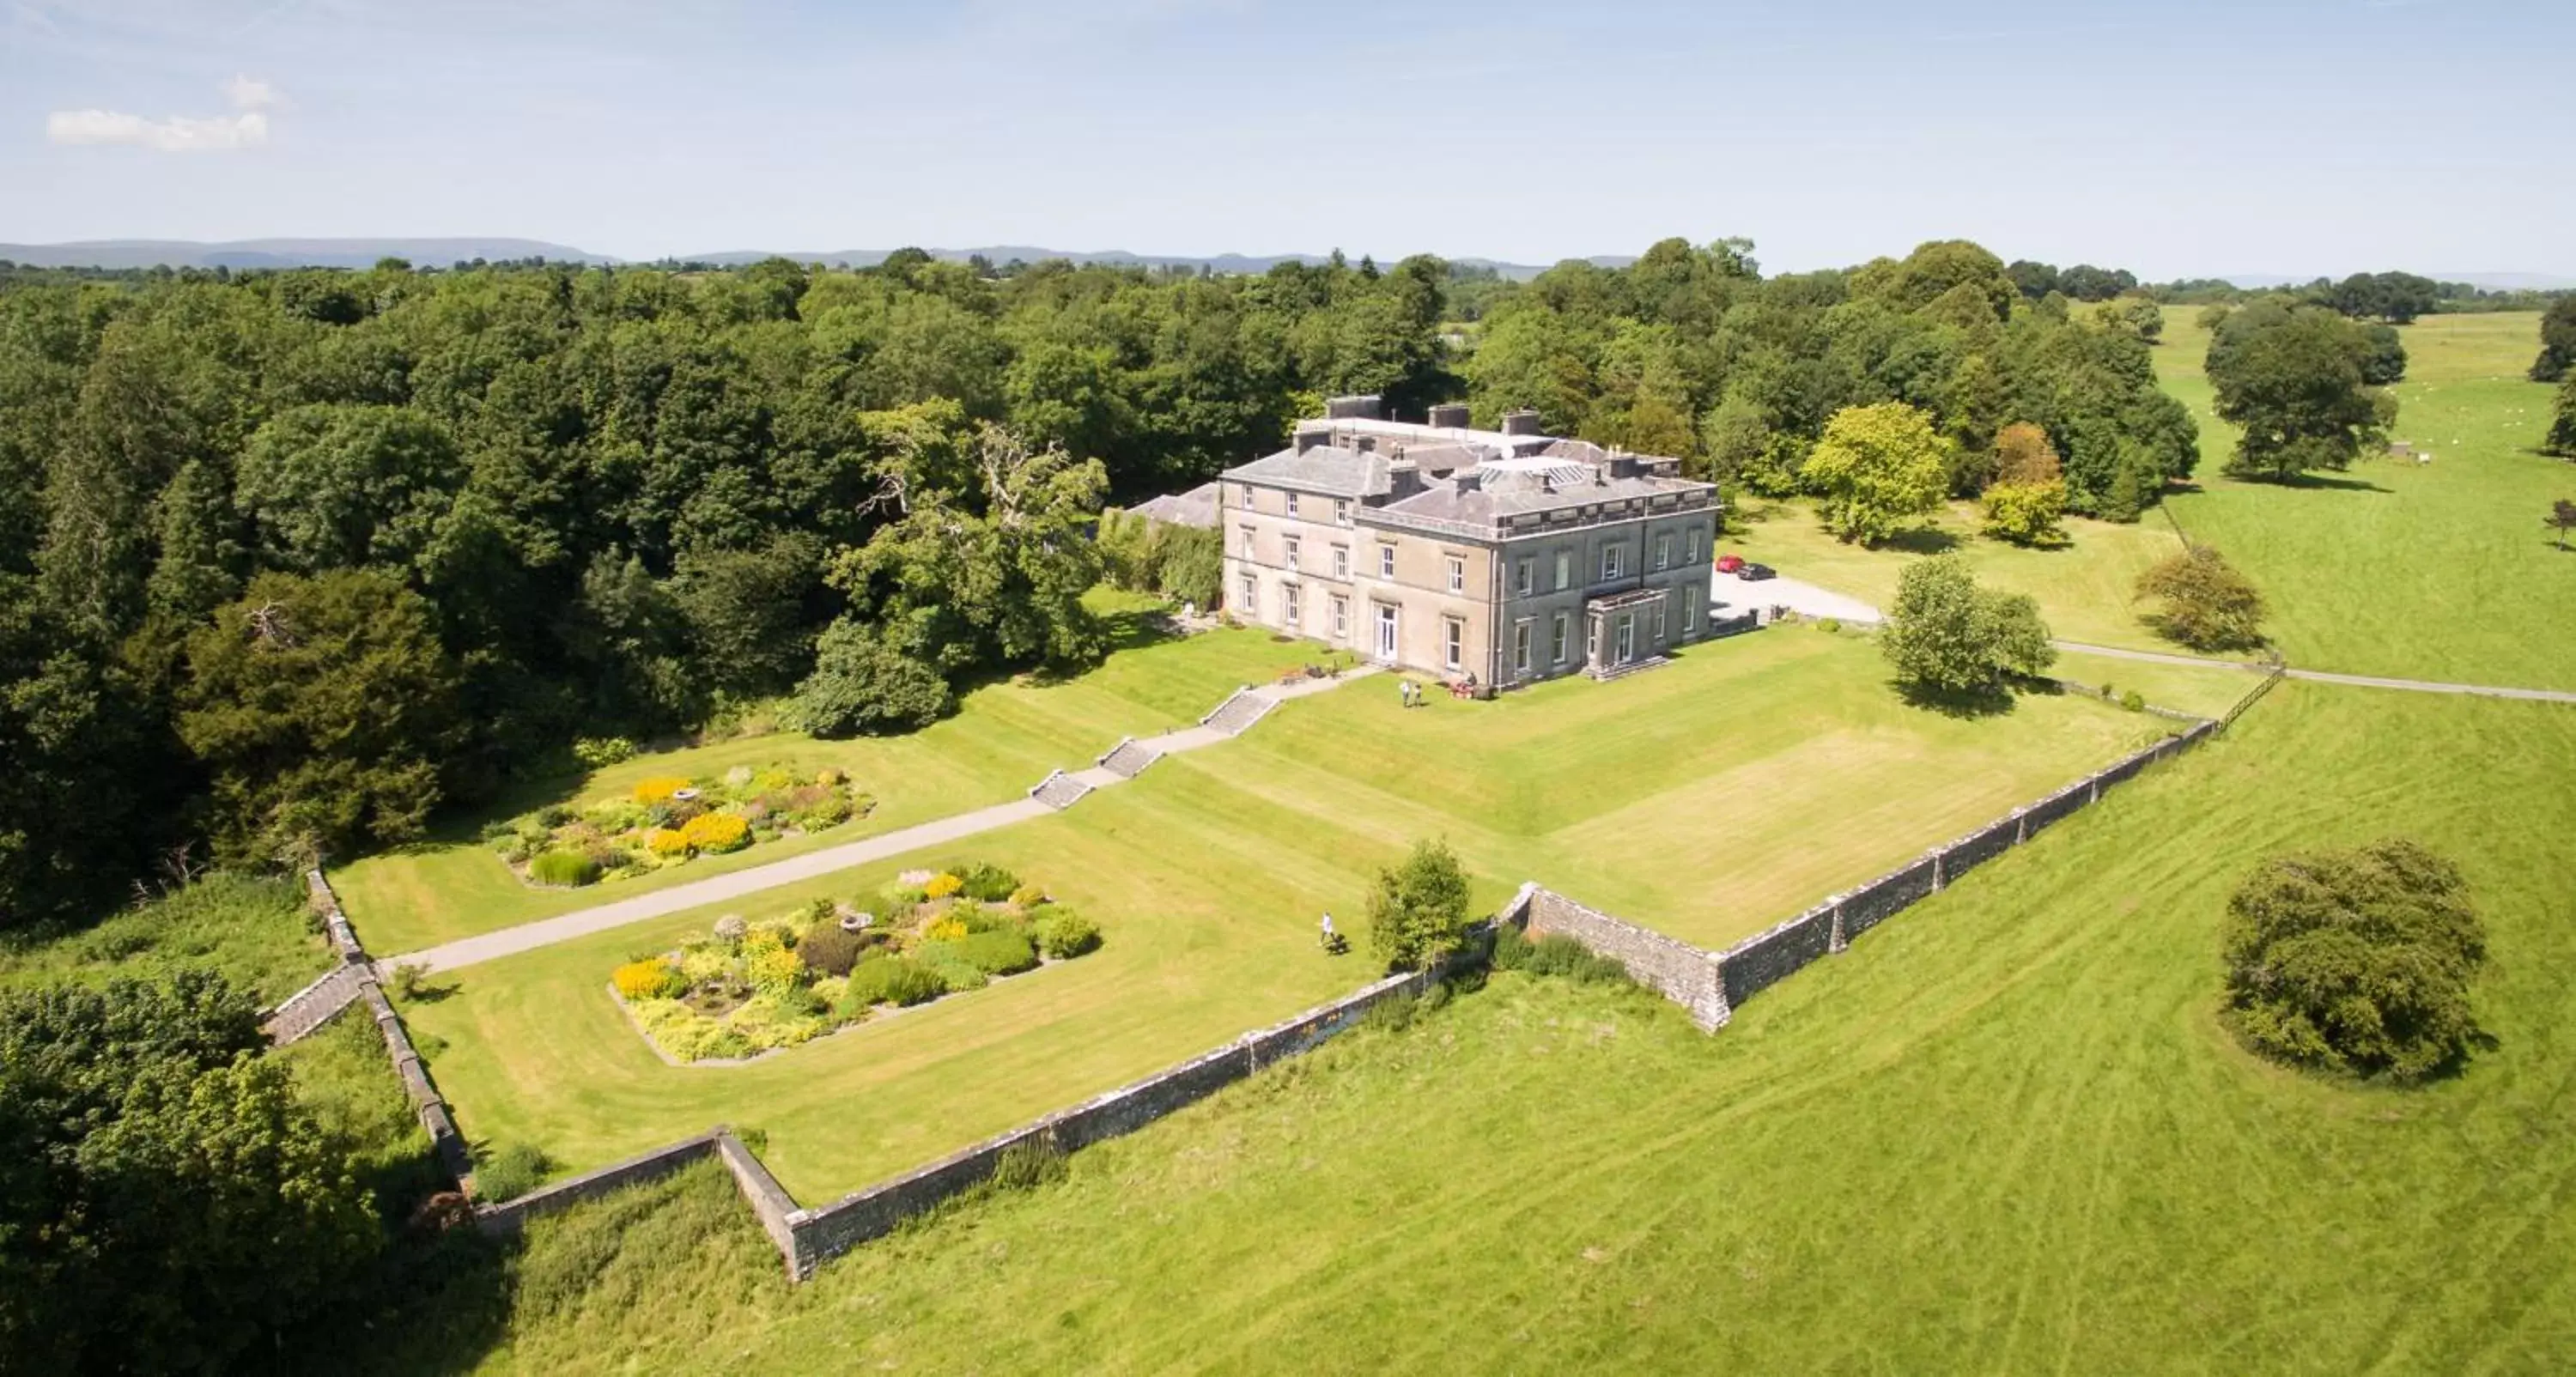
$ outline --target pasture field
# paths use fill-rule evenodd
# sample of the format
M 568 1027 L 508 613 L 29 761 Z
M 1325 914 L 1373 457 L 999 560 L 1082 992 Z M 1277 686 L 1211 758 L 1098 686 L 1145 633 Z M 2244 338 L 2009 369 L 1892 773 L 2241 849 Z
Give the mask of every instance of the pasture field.
M 284 999 L 329 969 L 333 959 L 312 918 L 301 883 L 292 877 L 262 877 L 218 872 L 67 934 L 40 930 L 13 934 L 0 945 L 0 988 L 65 981 L 96 985 L 122 978 L 161 980 L 183 967 L 212 969 L 266 1006 Z
M 1700 1371 L 2561 1371 L 2576 1346 L 2576 1161 L 2562 1131 L 2576 1076 L 2576 929 L 2561 920 L 2576 861 L 2562 841 L 2576 821 L 2576 715 L 2554 705 L 2377 693 L 2290 682 L 2217 743 L 2161 768 L 1751 1003 L 1714 1039 L 1650 996 L 1505 975 L 1402 1031 L 1366 1030 L 1128 1138 L 1074 1156 L 1066 1183 L 987 1198 L 849 1255 L 793 1288 L 720 1171 L 709 1168 L 535 1225 L 524 1249 L 376 1322 L 413 1345 L 373 1356 L 403 1370 L 787 1372 L 865 1366 L 938 1371 Z M 2348 1085 L 2287 1072 L 2242 1053 L 2218 1024 L 2218 931 L 2235 881 L 2266 854 L 2393 833 L 2417 836 L 2461 863 L 2490 930 L 2492 959 L 2475 996 L 2491 1044 L 2458 1076 L 2412 1092 Z
M 720 906 L 758 920 L 816 897 L 869 895 L 901 869 L 978 858 L 1002 863 L 1103 925 L 1103 950 L 740 1066 L 670 1066 L 656 1058 L 606 990 L 611 968 L 710 924 L 720 909 L 696 910 L 438 976 L 444 996 L 409 1003 L 404 1012 L 467 1134 L 484 1142 L 529 1141 L 577 1171 L 726 1122 L 766 1134 L 765 1159 L 802 1202 L 820 1202 L 1344 993 L 1371 978 L 1361 914 L 1368 877 L 1417 838 L 1445 837 L 1470 871 L 1479 908 L 1497 904 L 1526 878 L 1706 946 L 1721 946 L 2005 812 L 2163 732 L 2172 725 L 2073 695 L 2024 697 L 2008 715 L 1961 719 L 1903 706 L 1887 689 L 1876 649 L 1861 639 L 1788 628 L 1695 648 L 1671 666 L 1606 685 L 1564 680 L 1492 702 L 1399 708 L 1391 680 L 1371 679 L 1280 707 L 1242 739 L 1166 760 L 1062 814 Z M 1363 952 L 1330 959 L 1316 945 L 1317 915 L 1332 910 Z
M 1775 565 L 1785 573 L 1885 607 L 1905 561 L 1939 549 L 1958 549 L 1988 584 L 2036 596 L 2056 636 L 2131 649 L 2174 649 L 2139 623 L 2131 594 L 2137 573 L 2180 548 L 2174 524 L 2224 553 L 2262 587 L 2271 603 L 2270 635 L 2294 665 L 2322 670 L 2544 688 L 2576 688 L 2576 646 L 2554 632 L 2557 614 L 2576 603 L 2576 555 L 2559 553 L 2540 520 L 2557 498 L 2576 498 L 2576 467 L 2535 452 L 2549 422 L 2552 389 L 2522 376 L 2538 346 L 2536 313 L 2428 316 L 2400 331 L 2410 356 L 2395 435 L 2435 454 L 2431 464 L 2381 456 L 2289 486 L 2220 477 L 2236 435 L 2214 416 L 2198 307 L 2171 307 L 2153 357 L 2161 384 L 2199 417 L 2202 455 L 2196 481 L 2133 526 L 2070 520 L 2070 546 L 2027 551 L 1978 536 L 1974 504 L 1950 503 L 1933 532 L 1874 550 L 1841 543 L 1818 528 L 1808 503 L 1749 500 L 1720 546 Z
M 2203 456 L 2198 491 L 2172 495 L 2167 505 L 2194 539 L 2216 546 L 2257 581 L 2272 602 L 2271 635 L 2292 662 L 2305 668 L 2539 688 L 2576 689 L 2576 646 L 2559 632 L 2576 597 L 2576 555 L 2557 551 L 2541 520 L 2556 499 L 2576 497 L 2576 467 L 2535 452 L 2548 426 L 2553 389 L 2523 376 L 2539 346 L 2537 314 L 2431 315 L 2400 331 L 2410 358 L 2394 435 L 2434 454 L 2430 464 L 2380 456 L 2294 486 L 2241 482 L 2218 476 L 2235 441 L 2233 428 L 2216 419 L 2202 365 L 2208 341 L 2191 307 L 2167 311 L 2166 341 L 2155 353 L 2161 383 L 2200 417 Z
M 1151 640 L 1137 628 L 1142 606 L 1120 599 L 1129 644 L 1093 671 L 1060 682 L 1021 678 L 980 687 L 963 696 L 958 712 L 917 732 L 829 741 L 785 730 L 637 757 L 580 778 L 530 786 L 487 814 L 447 823 L 430 842 L 365 858 L 331 872 L 332 882 L 362 939 L 374 953 L 406 951 L 737 870 L 1019 797 L 1052 769 L 1086 767 L 1125 734 L 1147 735 L 1192 723 L 1237 686 L 1266 680 L 1320 654 L 1320 647 L 1276 643 L 1265 633 L 1243 628 L 1169 640 Z M 774 761 L 843 769 L 877 800 L 869 817 L 812 836 L 783 840 L 629 879 L 576 889 L 538 888 L 522 882 L 477 835 L 482 823 L 544 806 L 619 796 L 645 778 L 659 775 L 708 776 Z

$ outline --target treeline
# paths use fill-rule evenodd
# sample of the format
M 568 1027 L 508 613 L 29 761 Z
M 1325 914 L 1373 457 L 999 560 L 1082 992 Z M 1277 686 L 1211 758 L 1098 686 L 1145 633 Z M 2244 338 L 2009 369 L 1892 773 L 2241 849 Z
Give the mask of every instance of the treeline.
M 2332 309 L 2349 318 L 2406 324 L 2425 314 L 2545 311 L 2562 302 L 2576 300 L 2576 293 L 2561 289 L 2488 289 L 2465 283 L 2438 281 L 2407 272 L 2359 273 L 2337 280 L 2321 277 L 2304 284 L 2246 288 L 2220 279 L 2189 279 L 2142 285 L 2139 292 L 2168 305 L 2238 304 L 2268 297 L 2288 296 Z
M 1646 452 L 1686 456 L 1698 473 L 1769 496 L 1799 491 L 1801 468 L 1829 419 L 1843 409 L 1901 402 L 1929 415 L 1949 444 L 1952 492 L 1971 496 L 1994 476 L 1996 435 L 2015 422 L 2041 426 L 2061 458 L 2070 510 L 2116 520 L 2132 519 L 2197 462 L 2196 427 L 2185 408 L 2156 387 L 2149 344 L 2163 324 L 2154 303 L 2132 296 L 2081 306 L 2053 289 L 2035 300 L 1998 257 L 1972 243 L 1945 240 L 1849 270 L 1762 279 L 1741 240 L 1696 248 L 1677 238 L 1657 244 L 1626 270 L 1569 261 L 1492 303 L 1474 351 L 1461 365 L 1476 416 L 1487 422 L 1513 406 L 1538 409 L 1550 429 Z
M 579 736 L 646 736 L 696 724 L 728 703 L 809 687 L 815 725 L 844 730 L 932 715 L 973 675 L 1097 654 L 1101 638 L 1077 600 L 1100 571 L 1082 531 L 1102 502 L 1182 487 L 1270 445 L 1324 394 L 1368 390 L 1414 408 L 1453 391 L 1440 341 L 1441 264 L 1285 266 L 1260 278 L 1215 279 L 1044 264 L 1000 282 L 914 252 L 867 271 L 814 272 L 780 261 L 709 275 L 554 266 L 420 274 L 407 269 L 13 279 L 0 289 L 0 758 L 0 915 L 13 924 L 96 910 L 186 844 L 230 862 L 352 851 L 413 835 L 436 806 L 475 798 Z

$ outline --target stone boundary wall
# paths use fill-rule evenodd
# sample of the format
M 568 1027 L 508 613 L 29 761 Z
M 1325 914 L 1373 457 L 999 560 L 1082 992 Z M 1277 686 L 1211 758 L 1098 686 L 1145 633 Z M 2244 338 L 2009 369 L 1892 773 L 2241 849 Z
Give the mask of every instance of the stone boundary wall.
M 2221 720 L 2195 719 L 2188 730 L 2136 751 L 2055 792 L 1716 954 L 1588 908 L 1534 885 L 1525 885 L 1501 919 L 1523 923 L 1534 936 L 1558 931 L 1619 962 L 1641 983 L 1686 1008 L 1696 1024 L 1710 1032 L 1727 1024 L 1736 1006 L 1823 956 L 1844 951 L 1852 940 L 2100 797 L 2154 763 L 2173 758 L 2224 729 Z M 2277 674 L 2239 704 L 2239 711 L 2278 678 Z
M 1729 993 L 1723 986 L 1717 957 L 1697 947 L 1595 910 L 1532 884 L 1525 884 L 1497 920 L 1522 928 L 1531 937 L 1567 935 L 1595 953 L 1616 961 L 1638 982 L 1688 1010 L 1695 1024 L 1708 1031 L 1723 1025 L 1731 1017 Z
M 1040 1144 L 1052 1151 L 1069 1152 L 1134 1131 L 1198 1101 L 1272 1063 L 1307 1051 L 1358 1023 L 1371 1008 L 1394 999 L 1416 996 L 1445 973 L 1436 969 L 1388 976 L 1358 991 L 1145 1078 L 995 1136 L 916 1169 L 817 1208 L 792 1212 L 786 1219 L 795 1240 L 791 1265 L 798 1278 L 809 1276 L 818 1264 L 891 1231 L 899 1224 L 990 1178 L 1004 1153 L 1022 1144 Z
M 461 1184 L 471 1175 L 470 1155 L 450 1109 L 430 1078 L 396 1010 L 383 992 L 372 965 L 358 941 L 322 871 L 317 867 L 307 872 L 308 899 L 324 918 L 327 933 L 345 965 L 359 972 L 357 999 L 364 1003 L 376 1025 L 393 1068 L 431 1141 L 434 1155 L 448 1176 Z
M 617 1189 L 655 1179 L 716 1152 L 718 1139 L 731 1135 L 719 1128 L 538 1189 L 500 1204 L 478 1206 L 474 1212 L 477 1226 L 489 1235 L 506 1236 L 518 1233 L 528 1220 L 609 1194 Z

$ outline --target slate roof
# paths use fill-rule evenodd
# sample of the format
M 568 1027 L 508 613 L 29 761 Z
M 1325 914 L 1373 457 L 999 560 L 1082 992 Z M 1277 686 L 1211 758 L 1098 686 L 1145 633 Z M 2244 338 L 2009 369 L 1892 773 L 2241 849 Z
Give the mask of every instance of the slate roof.
M 1388 492 L 1387 456 L 1321 445 L 1302 452 L 1283 450 L 1224 471 L 1225 479 L 1351 498 Z
M 1127 510 L 1156 522 L 1205 529 L 1213 529 L 1218 523 L 1218 483 L 1209 482 L 1183 493 L 1158 496 L 1138 504 Z
M 1535 484 L 1493 490 L 1481 484 L 1462 485 L 1454 481 L 1433 483 L 1421 492 L 1373 509 L 1402 516 L 1491 527 L 1516 515 L 1705 490 L 1711 485 L 1688 481 L 1639 476 L 1615 478 L 1551 490 Z

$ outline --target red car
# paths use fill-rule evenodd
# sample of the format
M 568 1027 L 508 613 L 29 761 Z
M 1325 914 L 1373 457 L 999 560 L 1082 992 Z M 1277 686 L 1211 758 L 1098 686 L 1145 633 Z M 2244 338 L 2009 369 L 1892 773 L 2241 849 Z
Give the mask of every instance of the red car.
M 1716 560 L 1715 567 L 1719 572 L 1734 573 L 1741 569 L 1746 561 L 1739 555 L 1730 553 L 1721 556 Z

